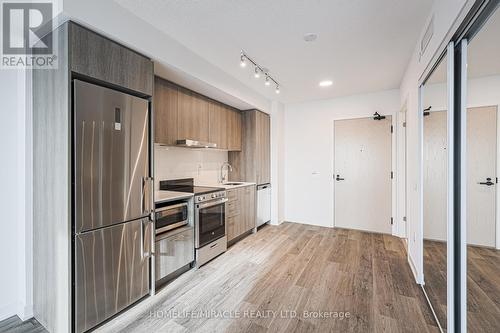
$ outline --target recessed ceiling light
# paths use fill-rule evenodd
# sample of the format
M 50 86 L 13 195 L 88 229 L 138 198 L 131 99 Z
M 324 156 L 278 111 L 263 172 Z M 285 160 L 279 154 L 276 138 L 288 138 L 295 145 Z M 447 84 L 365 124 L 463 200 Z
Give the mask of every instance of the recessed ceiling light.
M 308 33 L 303 36 L 304 41 L 308 42 L 312 42 L 316 40 L 318 36 L 316 35 L 318 34 L 312 33 Z
M 323 80 L 325 81 L 321 81 L 319 84 L 320 87 L 327 87 L 332 85 L 334 83 L 330 80 Z

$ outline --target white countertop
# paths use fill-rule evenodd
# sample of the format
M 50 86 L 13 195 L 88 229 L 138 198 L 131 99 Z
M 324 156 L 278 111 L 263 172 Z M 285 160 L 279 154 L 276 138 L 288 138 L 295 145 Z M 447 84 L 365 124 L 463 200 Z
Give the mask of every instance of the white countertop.
M 162 190 L 159 190 L 155 191 L 155 197 L 154 199 L 155 203 L 159 203 L 189 198 L 193 196 L 193 193 L 183 192 L 172 191 Z
M 242 187 L 251 186 L 255 186 L 256 184 L 257 183 L 249 182 L 239 182 L 235 181 L 234 183 L 238 183 L 240 184 L 236 185 L 229 185 L 226 183 L 232 183 L 234 182 L 228 181 L 230 182 L 224 183 L 211 183 L 195 184 L 198 186 L 216 187 L 220 187 L 226 189 L 230 189 Z

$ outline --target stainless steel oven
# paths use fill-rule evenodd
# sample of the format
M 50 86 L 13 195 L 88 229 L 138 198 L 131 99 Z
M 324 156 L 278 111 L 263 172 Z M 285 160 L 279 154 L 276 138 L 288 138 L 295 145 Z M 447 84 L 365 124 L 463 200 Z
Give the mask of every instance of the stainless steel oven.
M 225 191 L 214 194 L 195 198 L 196 201 L 198 201 L 195 205 L 195 210 L 196 248 L 200 248 L 220 238 L 225 236 L 225 230 L 226 210 L 225 205 L 228 200 L 225 196 Z M 206 199 L 210 196 L 209 200 Z
M 177 203 L 173 203 L 167 204 L 162 207 L 158 207 L 155 209 L 156 225 L 156 235 L 188 224 L 188 202 L 179 202 Z

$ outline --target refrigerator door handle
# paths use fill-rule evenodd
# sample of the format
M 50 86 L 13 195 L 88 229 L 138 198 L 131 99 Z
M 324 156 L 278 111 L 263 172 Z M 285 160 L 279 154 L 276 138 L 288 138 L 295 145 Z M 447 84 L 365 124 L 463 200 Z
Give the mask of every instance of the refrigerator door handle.
M 151 177 L 143 177 L 142 180 L 141 194 L 142 206 L 142 210 L 144 215 L 150 215 L 153 211 L 153 202 L 152 202 L 154 195 L 153 182 L 153 178 Z
M 153 245 L 153 222 L 151 221 L 147 221 L 143 220 L 141 223 L 141 236 L 140 234 L 141 240 L 141 259 L 147 259 L 151 257 L 153 253 L 153 249 L 152 251 Z

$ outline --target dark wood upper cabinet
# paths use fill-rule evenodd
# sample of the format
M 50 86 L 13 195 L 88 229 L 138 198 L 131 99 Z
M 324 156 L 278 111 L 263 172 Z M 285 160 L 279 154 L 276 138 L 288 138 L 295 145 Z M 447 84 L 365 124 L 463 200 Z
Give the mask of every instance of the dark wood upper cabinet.
M 242 116 L 240 111 L 228 108 L 226 109 L 227 137 L 227 149 L 230 151 L 241 151 L 242 143 Z
M 209 106 L 209 141 L 217 144 L 217 148 L 222 149 L 228 149 L 227 138 L 227 122 L 226 109 L 220 104 L 216 102 L 210 101 Z
M 257 110 L 242 111 L 243 118 L 242 127 L 242 143 L 241 152 L 236 151 L 228 153 L 229 162 L 233 167 L 233 171 L 229 175 L 230 181 L 241 181 L 254 182 L 258 184 L 263 184 L 270 183 L 270 119 L 269 115 Z
M 89 30 L 77 24 L 70 22 L 69 27 L 69 42 L 70 48 L 69 53 L 70 57 L 69 61 L 71 71 L 76 73 L 138 92 L 147 96 L 153 96 L 153 62 L 148 58 L 130 49 L 107 38 Z
M 153 105 L 154 109 L 154 119 L 155 143 L 167 145 L 176 145 L 178 137 L 178 128 L 177 124 L 178 116 L 178 88 L 171 83 L 158 77 L 155 77 L 154 101 Z
M 180 140 L 187 139 L 215 143 L 218 149 L 233 151 L 240 151 L 242 144 L 242 116 L 240 111 L 176 85 L 159 77 L 155 77 L 154 84 L 154 97 L 155 143 L 174 146 Z
M 208 142 L 209 140 L 209 115 L 208 100 L 200 95 L 198 95 L 186 89 L 179 88 L 178 99 L 178 139 L 187 139 Z

